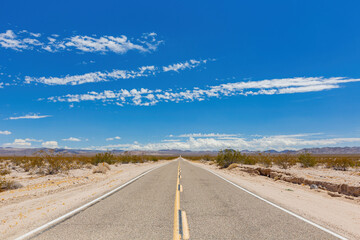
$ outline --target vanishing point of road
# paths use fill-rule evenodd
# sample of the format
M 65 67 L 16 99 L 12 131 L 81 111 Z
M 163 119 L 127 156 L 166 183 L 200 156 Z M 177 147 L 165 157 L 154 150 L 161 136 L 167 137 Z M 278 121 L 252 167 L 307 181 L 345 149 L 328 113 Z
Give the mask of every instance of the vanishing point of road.
M 124 239 L 128 240 L 143 239 L 165 240 L 170 239 L 215 239 L 219 240 L 232 239 L 337 239 L 336 237 L 277 208 L 255 197 L 213 174 L 179 157 L 177 160 L 171 162 L 148 173 L 120 190 L 85 209 L 58 223 L 34 235 L 30 239 Z

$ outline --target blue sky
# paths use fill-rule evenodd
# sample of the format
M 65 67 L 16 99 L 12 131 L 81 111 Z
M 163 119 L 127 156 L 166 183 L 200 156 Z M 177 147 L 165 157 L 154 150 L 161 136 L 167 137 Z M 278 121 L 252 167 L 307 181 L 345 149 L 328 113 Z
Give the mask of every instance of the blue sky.
M 216 150 L 227 148 L 258 150 L 273 149 L 297 149 L 305 147 L 342 146 L 360 146 L 360 28 L 360 3 L 356 1 L 225 1 L 135 1 L 64 1 L 60 4 L 44 1 L 14 1 L 0 2 L 0 147 L 47 147 L 97 149 L 151 150 L 168 149 L 199 150 Z

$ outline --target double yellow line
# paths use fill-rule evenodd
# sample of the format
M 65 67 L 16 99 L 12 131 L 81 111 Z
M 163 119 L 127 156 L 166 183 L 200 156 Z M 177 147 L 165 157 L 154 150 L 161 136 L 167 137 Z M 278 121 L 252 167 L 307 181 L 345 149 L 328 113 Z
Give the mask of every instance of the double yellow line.
M 173 236 L 173 240 L 181 240 L 181 239 L 185 240 L 189 239 L 189 232 L 187 220 L 186 216 L 186 212 L 181 210 L 180 207 L 180 192 L 182 192 L 182 187 L 180 184 L 181 172 L 180 165 L 180 161 L 179 161 L 177 173 L 177 181 L 175 198 L 174 209 L 174 223 Z

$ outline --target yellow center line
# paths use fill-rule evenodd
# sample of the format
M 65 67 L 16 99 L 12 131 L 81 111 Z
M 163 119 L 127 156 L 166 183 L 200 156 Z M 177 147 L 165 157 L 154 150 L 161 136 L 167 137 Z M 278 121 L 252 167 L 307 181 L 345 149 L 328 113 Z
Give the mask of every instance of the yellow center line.
M 179 187 L 180 181 L 180 162 L 179 160 L 177 175 L 177 179 L 176 190 L 174 208 L 174 224 L 173 239 L 176 240 L 180 240 L 181 238 L 179 222 L 179 218 L 180 202 L 180 191 Z
M 175 198 L 174 211 L 174 223 L 173 240 L 179 240 L 184 239 L 182 240 L 187 240 L 190 238 L 189 234 L 189 230 L 185 211 L 180 210 L 180 192 L 183 192 L 183 188 L 181 184 L 180 186 L 181 170 L 180 166 L 180 162 L 179 160 L 177 175 L 177 181 Z

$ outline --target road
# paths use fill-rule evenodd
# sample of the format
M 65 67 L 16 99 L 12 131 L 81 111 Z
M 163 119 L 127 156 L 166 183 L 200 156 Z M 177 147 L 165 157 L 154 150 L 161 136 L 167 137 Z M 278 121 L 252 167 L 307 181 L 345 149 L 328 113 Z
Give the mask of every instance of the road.
M 245 192 L 211 173 L 180 158 L 145 175 L 124 188 L 88 208 L 32 237 L 32 239 L 157 239 L 173 239 L 179 236 L 179 227 L 186 240 L 188 234 L 191 239 L 309 239 L 336 239 L 335 237 Z

